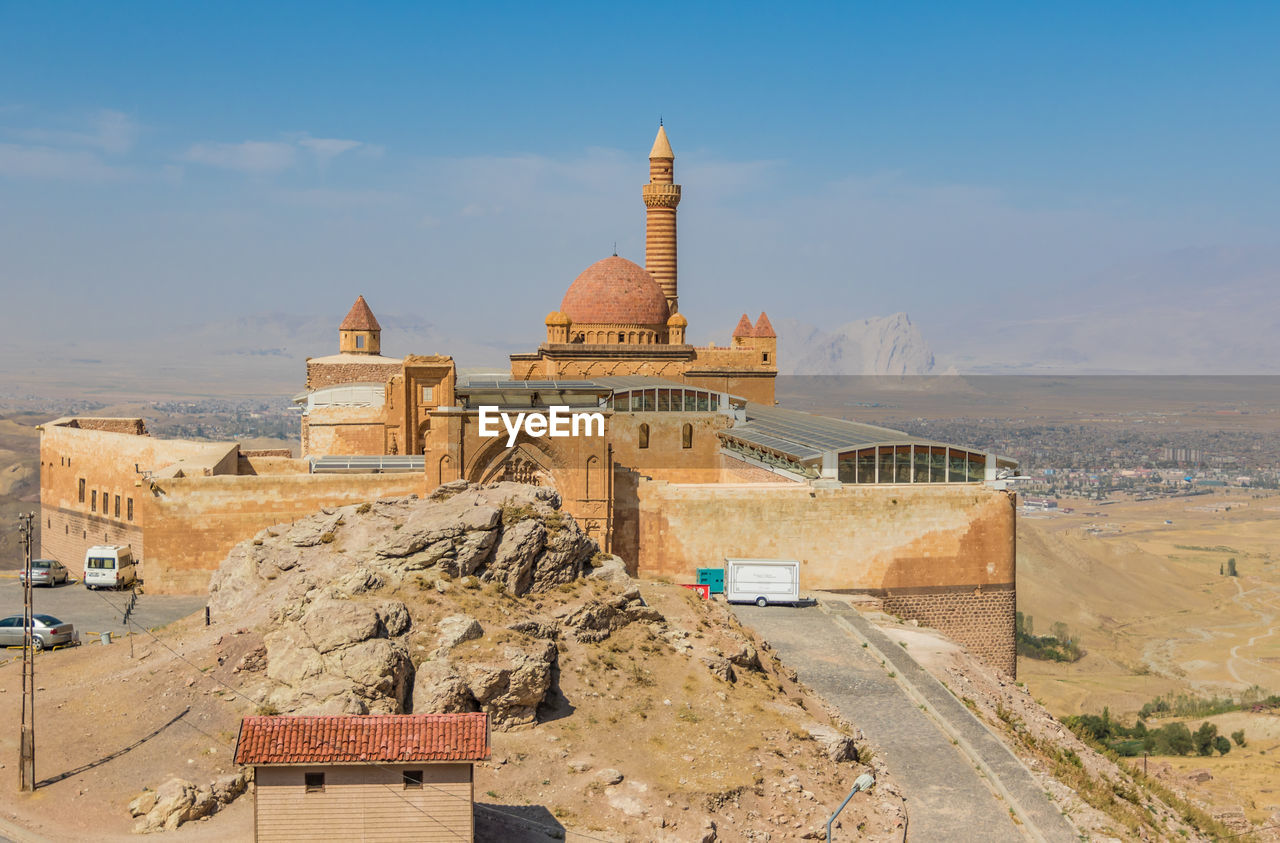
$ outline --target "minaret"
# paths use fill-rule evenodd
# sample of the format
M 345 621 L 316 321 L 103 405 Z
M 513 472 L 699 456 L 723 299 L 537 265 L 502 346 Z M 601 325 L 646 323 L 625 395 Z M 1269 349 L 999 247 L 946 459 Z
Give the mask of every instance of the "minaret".
M 674 155 L 661 122 L 650 156 L 650 183 L 643 185 L 642 194 L 647 211 L 646 223 L 645 268 L 659 284 L 666 298 L 670 312 L 678 312 L 676 214 L 681 195 L 681 186 L 674 183 L 673 167 Z

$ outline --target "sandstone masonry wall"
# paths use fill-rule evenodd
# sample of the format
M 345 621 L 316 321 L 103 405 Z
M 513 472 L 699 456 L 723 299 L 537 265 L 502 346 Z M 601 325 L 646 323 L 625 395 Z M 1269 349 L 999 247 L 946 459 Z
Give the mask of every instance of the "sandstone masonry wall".
M 914 619 L 943 633 L 953 640 L 963 645 L 988 664 L 1016 679 L 1015 588 L 1010 585 L 981 588 L 961 588 L 912 593 L 906 591 L 886 593 L 882 598 L 885 611 L 903 618 Z
M 157 593 L 202 593 L 207 589 L 209 578 L 236 543 L 249 539 L 263 528 L 292 521 L 326 507 L 423 493 L 423 475 L 415 473 L 354 475 L 342 474 L 198 477 L 159 480 L 157 494 L 149 495 L 145 510 L 146 559 L 145 576 L 147 590 Z
M 1014 507 L 1010 495 L 977 484 L 844 486 L 828 489 L 797 483 L 679 485 L 641 479 L 636 483 L 636 571 L 640 577 L 669 577 L 677 581 L 694 581 L 697 567 L 718 567 L 726 557 L 795 559 L 801 563 L 801 589 L 872 593 L 886 596 L 886 606 L 940 629 L 977 650 L 995 666 L 1012 674 L 1014 667 L 1008 656 L 1014 645 L 1012 604 L 1015 584 Z

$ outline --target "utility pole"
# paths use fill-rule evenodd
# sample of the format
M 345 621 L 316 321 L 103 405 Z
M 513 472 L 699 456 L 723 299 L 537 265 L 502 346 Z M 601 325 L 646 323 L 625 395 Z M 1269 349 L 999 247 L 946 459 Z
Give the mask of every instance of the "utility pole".
M 34 707 L 35 682 L 34 677 L 33 615 L 32 576 L 33 513 L 18 516 L 20 537 L 24 554 L 24 626 L 23 649 L 23 696 L 21 722 L 19 771 L 21 792 L 33 792 L 35 788 Z

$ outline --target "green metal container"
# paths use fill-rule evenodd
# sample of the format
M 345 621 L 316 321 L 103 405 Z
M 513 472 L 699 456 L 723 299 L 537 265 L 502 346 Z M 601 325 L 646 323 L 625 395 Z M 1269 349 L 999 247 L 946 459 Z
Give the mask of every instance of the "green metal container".
M 711 594 L 720 594 L 724 592 L 724 568 L 699 568 L 697 572 L 697 583 L 701 585 L 708 585 Z

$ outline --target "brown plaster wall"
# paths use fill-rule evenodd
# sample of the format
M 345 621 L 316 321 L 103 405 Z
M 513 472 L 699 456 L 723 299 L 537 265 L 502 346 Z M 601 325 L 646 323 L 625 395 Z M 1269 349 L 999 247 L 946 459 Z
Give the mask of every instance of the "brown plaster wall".
M 826 489 L 803 484 L 678 485 L 640 480 L 636 486 L 637 573 L 643 577 L 669 577 L 677 581 L 693 581 L 698 567 L 721 566 L 725 557 L 786 558 L 800 560 L 802 589 L 884 594 L 895 610 L 920 618 L 975 649 L 996 667 L 1013 673 L 1005 655 L 1013 645 L 1013 617 L 1004 597 L 942 600 L 937 594 L 1013 594 L 1015 580 L 1014 509 L 1010 495 L 977 485 L 913 485 L 848 486 Z M 982 611 L 982 621 L 974 625 L 971 615 L 976 604 Z
M 422 477 L 419 473 L 358 475 L 340 474 L 308 474 L 240 477 L 230 476 L 165 479 L 157 481 L 155 494 L 149 494 L 143 507 L 147 553 L 145 573 L 147 590 L 158 593 L 201 593 L 207 590 L 209 577 L 236 543 L 249 539 L 261 529 L 309 515 L 326 506 L 334 506 L 423 492 Z

